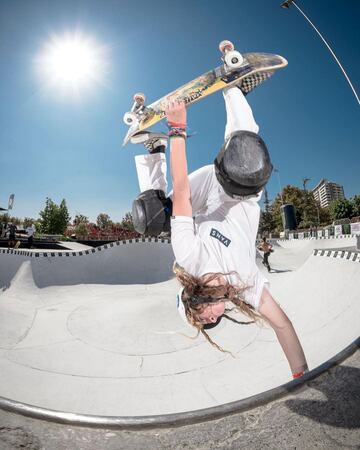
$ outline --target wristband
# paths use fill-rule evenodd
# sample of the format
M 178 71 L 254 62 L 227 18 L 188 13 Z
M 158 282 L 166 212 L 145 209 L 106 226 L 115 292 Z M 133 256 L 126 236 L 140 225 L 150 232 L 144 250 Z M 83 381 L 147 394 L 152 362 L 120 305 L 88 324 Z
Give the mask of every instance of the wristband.
M 169 129 L 174 128 L 181 128 L 186 129 L 186 122 L 185 124 L 176 122 L 168 121 L 167 120 L 167 125 Z
M 297 379 L 301 377 L 305 374 L 305 371 L 301 371 L 303 372 L 299 372 L 292 374 L 293 378 L 293 379 Z

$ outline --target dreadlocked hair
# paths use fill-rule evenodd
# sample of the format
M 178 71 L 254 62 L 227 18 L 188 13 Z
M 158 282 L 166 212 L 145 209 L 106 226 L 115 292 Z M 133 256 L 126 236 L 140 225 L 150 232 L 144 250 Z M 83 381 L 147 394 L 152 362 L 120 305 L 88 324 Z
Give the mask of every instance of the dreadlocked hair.
M 195 277 L 187 272 L 175 262 L 173 268 L 175 274 L 177 279 L 184 288 L 182 296 L 186 316 L 190 324 L 194 326 L 197 330 L 197 334 L 195 338 L 201 333 L 210 344 L 223 353 L 232 353 L 222 348 L 212 340 L 199 320 L 198 315 L 201 310 L 201 304 L 195 304 L 190 300 L 194 297 L 205 297 L 224 298 L 224 301 L 229 301 L 235 306 L 224 311 L 229 312 L 235 310 L 242 313 L 252 320 L 244 322 L 237 320 L 224 313 L 223 317 L 238 324 L 249 325 L 263 320 L 253 307 L 244 301 L 242 294 L 249 286 L 244 285 L 241 281 L 238 273 L 234 271 L 226 273 L 216 272 L 218 273 L 207 273 L 200 277 Z M 230 284 L 224 277 L 228 275 L 234 275 L 240 280 L 237 285 Z M 217 285 L 211 284 L 214 281 L 222 281 Z

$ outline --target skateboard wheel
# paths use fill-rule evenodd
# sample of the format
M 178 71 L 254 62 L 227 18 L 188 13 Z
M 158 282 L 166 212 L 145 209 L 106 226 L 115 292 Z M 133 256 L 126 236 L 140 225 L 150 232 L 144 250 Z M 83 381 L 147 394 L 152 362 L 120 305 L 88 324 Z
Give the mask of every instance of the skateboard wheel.
M 123 119 L 123 120 L 125 124 L 130 126 L 131 125 L 137 120 L 136 114 L 129 112 L 128 112 L 124 114 Z
M 146 100 L 145 94 L 141 93 L 137 93 L 133 96 L 133 100 L 138 104 L 142 104 L 141 105 L 145 103 L 145 98 Z
M 225 53 L 229 51 L 233 51 L 234 50 L 234 46 L 232 42 L 227 40 L 222 40 L 219 45 L 219 49 L 221 53 Z
M 232 50 L 233 51 L 229 51 L 225 54 L 224 59 L 225 65 L 229 68 L 234 69 L 238 68 L 242 65 L 243 61 L 243 57 L 242 56 L 238 51 Z

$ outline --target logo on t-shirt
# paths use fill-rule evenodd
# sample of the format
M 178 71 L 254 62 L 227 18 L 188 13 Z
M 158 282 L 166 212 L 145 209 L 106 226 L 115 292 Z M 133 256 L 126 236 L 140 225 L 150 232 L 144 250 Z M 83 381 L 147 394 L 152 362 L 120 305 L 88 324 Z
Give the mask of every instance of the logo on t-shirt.
M 227 247 L 230 245 L 231 242 L 232 241 L 223 235 L 217 230 L 213 228 L 212 227 L 210 234 L 211 237 L 213 237 L 218 240 L 224 245 Z

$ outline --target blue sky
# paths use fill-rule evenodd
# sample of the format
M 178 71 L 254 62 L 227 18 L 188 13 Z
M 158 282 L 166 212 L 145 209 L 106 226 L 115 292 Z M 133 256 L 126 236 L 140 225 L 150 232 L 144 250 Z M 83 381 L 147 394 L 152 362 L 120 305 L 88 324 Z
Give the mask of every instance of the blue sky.
M 313 30 L 294 7 L 288 10 L 281 9 L 279 0 L 237 0 L 224 3 L 206 0 L 173 2 L 164 1 L 66 0 L 1 0 L 0 8 L 0 206 L 6 206 L 9 193 L 15 193 L 14 215 L 36 217 L 45 204 L 46 196 L 59 203 L 65 197 L 72 217 L 79 212 L 95 220 L 98 213 L 107 213 L 115 221 L 120 221 L 138 193 L 133 155 L 144 152 L 140 146 L 120 147 L 127 128 L 122 121 L 123 113 L 130 108 L 134 92 L 143 91 L 150 102 L 219 64 L 218 42 L 224 39 L 232 40 L 239 51 L 277 53 L 287 58 L 290 65 L 248 96 L 262 136 L 268 145 L 274 165 L 280 170 L 281 183 L 301 186 L 303 176 L 310 178 L 309 188 L 314 187 L 322 177 L 343 185 L 347 198 L 360 193 L 360 108 L 339 68 Z M 90 36 L 106 49 L 107 60 L 106 75 L 102 83 L 96 84 L 79 98 L 65 97 L 56 89 L 45 89 L 43 81 L 34 69 L 34 63 L 39 52 L 52 36 L 76 30 Z M 356 89 L 360 90 L 359 31 L 360 5 L 357 0 L 340 1 L 336 0 L 298 0 L 299 5 L 326 37 L 348 73 Z M 216 94 L 190 107 L 187 120 L 191 130 L 197 133 L 188 143 L 189 171 L 212 162 L 223 141 L 225 117 L 222 95 Z M 274 198 L 280 187 L 274 173 L 268 184 L 269 198 Z M 164 124 L 155 128 L 164 131 Z

